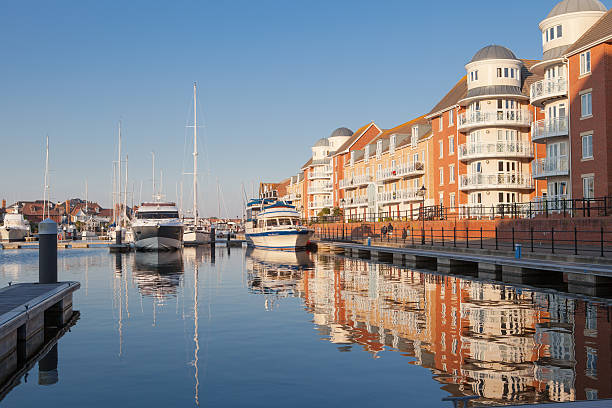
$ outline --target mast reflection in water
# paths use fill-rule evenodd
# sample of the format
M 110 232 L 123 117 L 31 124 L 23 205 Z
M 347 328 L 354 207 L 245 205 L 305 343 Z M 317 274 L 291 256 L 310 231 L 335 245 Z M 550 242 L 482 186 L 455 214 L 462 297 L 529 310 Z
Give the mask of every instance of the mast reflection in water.
M 376 358 L 381 358 L 385 351 L 395 351 L 411 358 L 410 363 L 428 368 L 444 390 L 454 396 L 480 395 L 477 405 L 519 403 L 551 402 L 612 398 L 611 322 L 609 305 L 556 292 L 549 293 L 446 275 L 429 274 L 393 266 L 346 258 L 318 255 L 314 265 L 307 256 L 301 255 L 291 262 L 280 259 L 284 254 L 254 252 L 247 261 L 249 291 L 266 295 L 302 297 L 319 333 L 327 340 L 338 345 L 339 351 L 350 351 L 355 344 Z
M 158 304 L 164 304 L 167 299 L 177 295 L 177 289 L 180 284 L 182 276 L 184 272 L 183 255 L 182 251 L 166 251 L 162 252 L 134 252 L 133 278 L 138 286 L 141 295 L 155 298 Z

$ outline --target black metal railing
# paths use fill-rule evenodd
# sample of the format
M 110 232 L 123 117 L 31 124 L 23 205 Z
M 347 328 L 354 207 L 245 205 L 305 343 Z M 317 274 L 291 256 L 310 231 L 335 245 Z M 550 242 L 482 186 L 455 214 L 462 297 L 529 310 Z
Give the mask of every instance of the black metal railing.
M 311 217 L 303 222 L 310 224 L 337 222 L 368 222 L 426 220 L 480 219 L 528 219 L 553 217 L 566 218 L 577 218 L 606 217 L 612 215 L 612 197 L 601 197 L 590 199 L 562 199 L 540 200 L 523 203 L 500 204 L 492 206 L 474 205 L 468 205 L 455 207 L 435 206 L 416 207 L 408 210 L 390 210 L 375 212 L 359 211 L 353 212 L 345 210 L 344 215 Z
M 467 228 L 419 227 L 408 225 L 394 225 L 390 223 L 351 223 L 323 225 L 315 225 L 315 238 L 321 240 L 355 242 L 365 242 L 370 241 L 372 245 L 416 246 L 483 249 L 502 251 L 516 251 L 519 244 L 521 252 L 612 257 L 612 231 L 607 231 L 603 228 L 595 230 L 586 230 L 575 227 L 570 229 L 550 228 L 519 228 L 513 227 L 477 228 L 473 229 Z

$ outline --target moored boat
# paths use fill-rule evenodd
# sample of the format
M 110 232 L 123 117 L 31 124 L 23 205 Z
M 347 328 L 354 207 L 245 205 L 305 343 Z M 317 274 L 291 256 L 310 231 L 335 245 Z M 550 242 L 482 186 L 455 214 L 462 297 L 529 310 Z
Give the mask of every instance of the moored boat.
M 181 248 L 183 239 L 183 225 L 179 218 L 178 210 L 175 203 L 151 202 L 153 203 L 144 203 L 138 208 L 132 225 L 132 229 L 134 233 L 134 242 L 136 250 L 153 251 L 175 250 Z
M 3 241 L 24 241 L 30 230 L 30 227 L 28 221 L 24 219 L 23 215 L 19 213 L 15 210 L 15 213 L 9 213 L 5 214 L 4 219 L 4 225 L 0 229 L 0 239 Z
M 281 201 L 277 201 L 268 205 L 263 205 L 260 212 L 256 215 L 256 219 L 248 222 L 245 235 L 248 243 L 257 248 L 295 251 L 295 250 L 305 249 L 314 231 L 301 225 L 300 215 L 291 204 Z

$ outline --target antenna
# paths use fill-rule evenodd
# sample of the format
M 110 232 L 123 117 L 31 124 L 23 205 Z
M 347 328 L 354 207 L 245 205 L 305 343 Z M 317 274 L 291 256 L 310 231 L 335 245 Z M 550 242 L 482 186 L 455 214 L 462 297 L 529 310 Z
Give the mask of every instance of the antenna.
M 46 138 L 46 151 L 45 166 L 44 181 L 43 204 L 43 220 L 46 219 L 45 213 L 48 217 L 47 203 L 48 199 L 48 192 L 49 184 L 48 186 L 49 170 L 49 137 L 47 133 Z

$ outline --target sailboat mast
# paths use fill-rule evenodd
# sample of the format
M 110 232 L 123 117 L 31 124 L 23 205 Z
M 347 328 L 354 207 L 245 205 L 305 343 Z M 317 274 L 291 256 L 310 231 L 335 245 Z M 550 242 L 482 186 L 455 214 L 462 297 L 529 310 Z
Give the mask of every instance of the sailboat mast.
M 127 200 L 128 184 L 128 156 L 126 153 L 125 172 L 125 176 L 124 197 L 124 207 L 123 216 L 124 222 L 127 227 L 127 204 L 128 198 Z
M 153 151 L 151 152 L 152 156 L 152 192 L 153 190 L 152 197 L 153 201 L 155 201 L 156 193 L 155 188 L 156 190 L 155 177 L 155 152 Z
M 121 207 L 122 203 L 122 179 L 121 156 L 121 121 L 119 121 L 118 136 L 118 193 L 119 215 L 119 223 L 117 224 L 120 228 L 122 225 L 122 211 Z
M 197 204 L 197 158 L 198 154 L 197 147 L 197 99 L 196 95 L 197 89 L 197 85 L 195 81 L 193 85 L 194 107 L 194 139 L 193 162 L 193 204 L 194 226 L 198 227 L 197 226 L 198 211 Z

